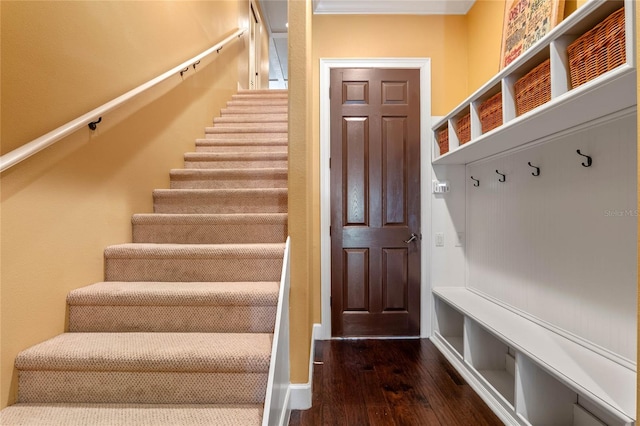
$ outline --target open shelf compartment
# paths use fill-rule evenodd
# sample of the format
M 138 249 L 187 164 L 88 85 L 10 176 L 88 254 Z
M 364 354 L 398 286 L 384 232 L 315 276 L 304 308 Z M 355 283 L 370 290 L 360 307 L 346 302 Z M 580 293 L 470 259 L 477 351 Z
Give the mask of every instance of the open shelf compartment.
M 515 384 L 514 371 L 515 359 L 511 354 L 507 345 L 466 316 L 465 318 L 465 333 L 464 335 L 465 361 L 474 368 L 483 379 L 503 398 L 513 407 L 515 398 L 514 394 Z
M 464 332 L 464 316 L 445 302 L 436 297 L 435 300 L 435 330 L 451 347 L 462 359 L 464 352 L 463 336 Z
M 584 426 L 595 426 L 625 424 L 608 417 L 606 423 L 580 404 L 581 400 L 580 396 L 534 363 L 527 357 L 518 353 L 516 365 L 516 412 L 520 418 L 533 425 L 561 425 Z

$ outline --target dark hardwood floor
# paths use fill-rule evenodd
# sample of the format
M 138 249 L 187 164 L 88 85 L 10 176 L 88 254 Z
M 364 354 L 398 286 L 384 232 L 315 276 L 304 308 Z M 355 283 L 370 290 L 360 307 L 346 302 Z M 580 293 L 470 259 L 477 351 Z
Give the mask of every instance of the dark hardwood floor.
M 309 410 L 292 412 L 290 426 L 320 425 L 444 425 L 502 425 L 502 423 L 440 353 L 428 339 L 412 340 L 337 340 L 316 342 L 313 378 L 313 406 Z

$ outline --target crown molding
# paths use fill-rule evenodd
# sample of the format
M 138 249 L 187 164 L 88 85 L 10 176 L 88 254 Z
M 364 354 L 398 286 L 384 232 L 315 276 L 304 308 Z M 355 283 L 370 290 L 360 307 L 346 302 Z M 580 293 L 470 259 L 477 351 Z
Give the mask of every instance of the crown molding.
M 395 0 L 391 1 L 375 0 L 313 0 L 313 4 L 314 14 L 400 14 L 423 15 L 464 15 L 468 12 L 475 2 L 475 0 Z

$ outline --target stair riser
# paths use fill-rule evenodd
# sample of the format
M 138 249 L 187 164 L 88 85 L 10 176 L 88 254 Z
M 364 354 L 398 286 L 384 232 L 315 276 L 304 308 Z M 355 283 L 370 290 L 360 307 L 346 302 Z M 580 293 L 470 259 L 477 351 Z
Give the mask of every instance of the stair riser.
M 288 168 L 288 160 L 282 160 L 248 161 L 197 161 L 185 160 L 184 165 L 185 169 L 253 169 L 276 168 Z
M 176 258 L 156 259 L 113 259 L 105 258 L 105 281 L 154 281 L 163 282 L 186 281 L 200 282 L 213 281 L 278 281 L 280 277 L 282 259 L 232 259 L 180 259 Z
M 211 179 L 191 179 L 187 180 L 182 178 L 179 179 L 171 178 L 170 185 L 170 189 L 228 189 L 273 188 L 287 188 L 287 178 L 273 179 L 253 179 L 249 177 L 242 179 L 227 178 Z
M 274 329 L 276 310 L 276 306 L 96 306 L 69 306 L 69 331 L 74 332 L 195 332 L 218 333 L 273 333 Z
M 267 379 L 267 373 L 217 373 L 143 372 L 55 371 L 20 371 L 18 402 L 27 403 L 31 402 L 46 403 L 125 403 L 148 404 L 250 404 L 264 402 Z
M 212 225 L 188 224 L 184 225 L 176 224 L 157 225 L 145 224 L 137 224 L 133 226 L 133 241 L 140 243 L 155 243 L 200 244 L 259 243 L 279 243 L 286 240 L 287 234 L 287 226 L 285 222 L 281 224 L 259 225 L 244 224 L 234 225 L 230 224 Z

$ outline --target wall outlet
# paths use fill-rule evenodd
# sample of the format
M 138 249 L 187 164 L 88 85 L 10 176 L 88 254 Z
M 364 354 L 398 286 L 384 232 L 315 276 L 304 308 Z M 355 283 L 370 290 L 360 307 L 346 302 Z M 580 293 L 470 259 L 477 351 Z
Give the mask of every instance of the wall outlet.
M 438 247 L 444 247 L 444 233 L 435 233 L 435 246 Z

